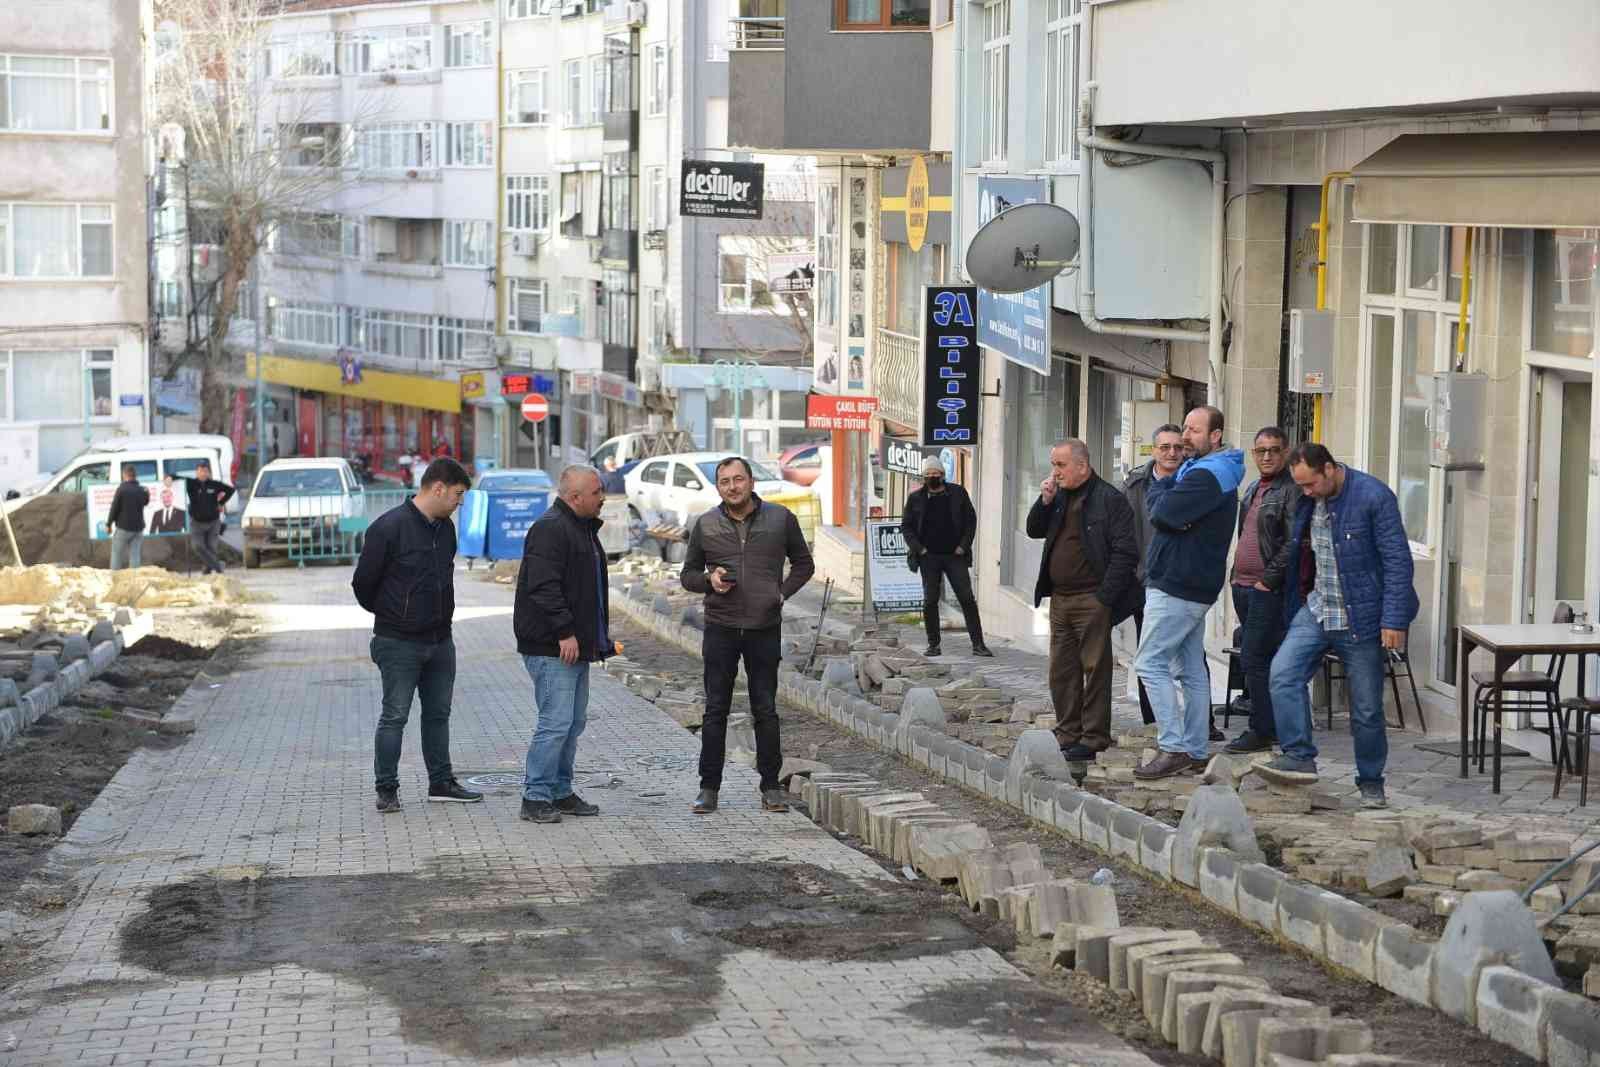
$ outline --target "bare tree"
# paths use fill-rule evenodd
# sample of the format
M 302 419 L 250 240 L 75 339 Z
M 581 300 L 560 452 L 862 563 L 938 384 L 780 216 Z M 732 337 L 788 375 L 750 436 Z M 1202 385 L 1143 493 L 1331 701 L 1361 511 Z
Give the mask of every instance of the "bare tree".
M 347 181 L 344 168 L 353 162 L 349 132 L 357 125 L 331 111 L 339 95 L 304 79 L 335 75 L 336 45 L 331 35 L 274 45 L 275 15 L 294 11 L 295 0 L 155 0 L 153 12 L 157 29 L 150 62 L 151 120 L 159 135 L 163 165 L 179 164 L 166 178 L 182 171 L 190 248 L 196 235 L 213 246 L 215 259 L 202 280 L 194 277 L 192 253 L 185 343 L 168 368 L 197 363 L 202 367 L 202 428 L 220 433 L 227 413 L 220 372 L 226 364 L 225 341 L 244 285 L 259 254 L 285 219 L 322 209 Z M 377 109 L 364 108 L 359 121 L 371 121 Z M 170 197 L 179 193 L 169 182 L 158 184 Z
M 753 314 L 744 316 L 720 316 L 728 347 L 760 364 L 779 365 L 773 354 L 784 353 L 781 361 L 810 366 L 814 341 L 813 293 L 809 287 L 814 281 L 814 243 L 808 221 L 795 202 L 768 200 L 759 232 L 742 234 L 740 243 L 748 252 L 747 270 L 762 270 L 761 278 L 749 277 Z M 770 291 L 766 268 L 775 256 L 810 253 L 812 270 L 806 275 L 807 288 L 786 292 Z M 770 331 L 763 327 L 780 317 L 788 328 L 780 334 L 783 343 L 773 344 Z M 759 323 L 763 337 L 759 340 L 753 335 Z

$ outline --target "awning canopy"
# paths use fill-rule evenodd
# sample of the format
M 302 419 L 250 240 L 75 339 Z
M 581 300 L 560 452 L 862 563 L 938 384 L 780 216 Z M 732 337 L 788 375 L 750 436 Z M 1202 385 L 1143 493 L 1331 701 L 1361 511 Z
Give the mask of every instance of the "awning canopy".
M 1355 221 L 1536 228 L 1600 227 L 1600 131 L 1470 134 L 1409 134 L 1401 136 L 1353 168 L 1355 182 L 1354 213 Z

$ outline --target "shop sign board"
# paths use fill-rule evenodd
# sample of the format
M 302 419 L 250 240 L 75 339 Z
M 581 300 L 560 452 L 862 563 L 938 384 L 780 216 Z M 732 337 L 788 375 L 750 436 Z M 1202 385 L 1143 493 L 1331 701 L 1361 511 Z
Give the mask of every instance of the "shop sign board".
M 149 493 L 149 502 L 145 508 L 145 537 L 175 536 L 187 533 L 188 526 L 186 485 L 183 481 L 169 476 L 159 483 L 140 483 Z M 111 534 L 105 524 L 118 483 L 104 483 L 87 486 L 85 491 L 86 509 L 90 539 L 97 541 L 110 540 Z
M 908 552 L 899 521 L 886 522 L 868 522 L 869 560 L 872 605 L 878 611 L 900 611 L 920 609 L 923 605 L 923 591 L 920 577 L 908 567 Z
M 872 419 L 878 408 L 878 398 L 871 396 L 841 396 L 817 394 L 807 395 L 806 408 L 806 426 L 810 429 L 852 431 L 871 431 Z
M 702 217 L 759 220 L 763 217 L 764 177 L 764 163 L 683 159 L 681 173 L 679 214 L 684 217 Z
M 923 443 L 936 446 L 955 445 L 973 446 L 977 444 L 981 364 L 974 310 L 978 290 L 971 286 L 928 286 L 925 290 L 923 312 Z
M 984 289 L 978 291 L 977 305 L 979 324 L 977 342 L 998 352 L 1006 359 L 1044 375 L 1050 374 L 1050 348 L 1051 290 L 1048 282 L 1035 288 L 1014 294 L 997 294 Z M 1005 209 L 1022 203 L 1050 202 L 1049 179 L 979 178 L 978 221 L 981 225 Z

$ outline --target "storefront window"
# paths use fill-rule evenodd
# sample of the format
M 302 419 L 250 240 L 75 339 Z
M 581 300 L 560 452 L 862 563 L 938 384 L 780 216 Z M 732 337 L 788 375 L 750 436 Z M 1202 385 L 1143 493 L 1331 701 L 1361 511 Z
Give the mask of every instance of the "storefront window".
M 912 252 L 908 245 L 888 244 L 891 251 L 893 297 L 889 329 L 895 332 L 916 336 L 921 334 L 921 303 L 924 287 L 939 282 L 942 247 L 925 243 L 918 252 Z
M 1541 352 L 1582 357 L 1591 357 L 1594 348 L 1595 294 L 1594 277 L 1600 254 L 1596 249 L 1600 231 L 1580 229 L 1535 230 L 1533 240 L 1533 278 L 1532 325 L 1533 347 Z
M 1079 362 L 1056 357 L 1051 360 L 1052 373 L 1048 378 L 1008 362 L 1004 389 L 1006 440 L 1006 540 L 1001 545 L 1001 582 L 1006 585 L 1031 591 L 1037 574 L 1043 544 L 1026 535 L 1026 517 L 1038 494 L 1038 487 L 1050 472 L 1049 451 L 1056 441 L 1078 433 Z

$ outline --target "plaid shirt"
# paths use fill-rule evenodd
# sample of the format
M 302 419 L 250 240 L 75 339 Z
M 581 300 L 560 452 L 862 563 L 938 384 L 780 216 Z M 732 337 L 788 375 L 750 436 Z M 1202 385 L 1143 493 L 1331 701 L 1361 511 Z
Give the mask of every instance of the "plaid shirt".
M 1340 582 L 1332 529 L 1332 519 L 1325 500 L 1317 499 L 1311 522 L 1311 542 L 1316 564 L 1315 586 L 1307 599 L 1307 606 L 1324 630 L 1332 632 L 1350 629 L 1342 586 Z

